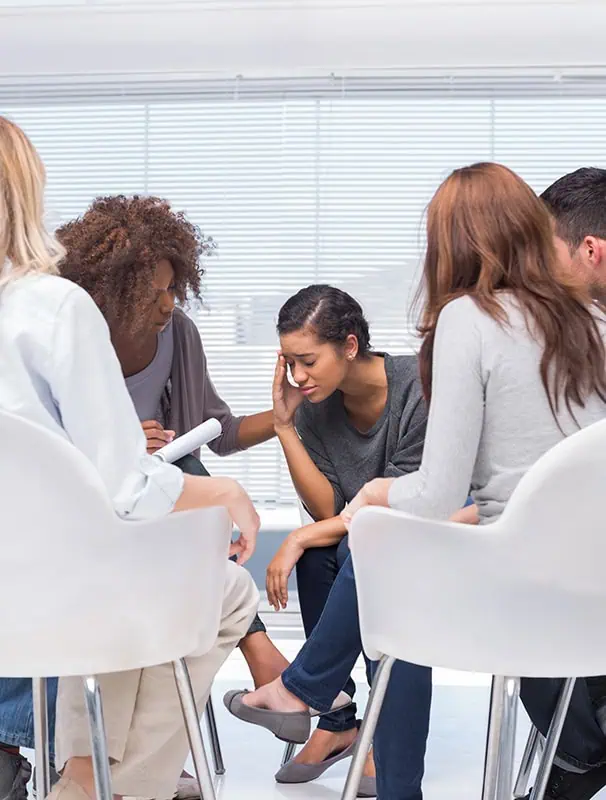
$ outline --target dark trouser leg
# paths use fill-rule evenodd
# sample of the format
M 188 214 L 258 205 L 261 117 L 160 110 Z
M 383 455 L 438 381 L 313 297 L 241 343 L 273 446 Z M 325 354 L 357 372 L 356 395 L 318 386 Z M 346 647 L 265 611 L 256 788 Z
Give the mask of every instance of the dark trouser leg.
M 557 751 L 557 762 L 560 766 L 585 771 L 606 762 L 606 739 L 596 719 L 594 705 L 586 680 L 580 678 L 576 683 Z M 546 735 L 563 683 L 561 679 L 523 679 L 521 685 L 521 699 L 532 722 L 542 734 Z
M 431 699 L 431 670 L 398 661 L 394 667 L 375 735 L 375 757 L 378 769 L 377 783 L 380 800 L 420 800 Z M 345 686 L 362 648 L 359 626 L 356 590 L 351 557 L 348 557 L 338 574 L 319 621 L 294 662 L 282 675 L 285 687 L 309 705 L 321 711 L 328 710 L 338 693 Z
M 341 567 L 349 554 L 347 536 L 336 546 L 307 549 L 297 564 L 297 585 L 301 611 L 306 638 L 310 637 L 322 613 L 331 590 Z M 336 732 L 349 730 L 356 727 L 356 706 L 353 704 L 346 709 L 321 717 L 318 724 L 319 729 Z M 353 698 L 356 686 L 350 676 L 342 689 Z
M 185 473 L 205 477 L 210 477 L 210 474 L 199 459 L 192 455 L 186 455 L 174 463 Z M 260 632 L 266 633 L 266 627 L 260 618 L 257 614 L 253 620 L 246 636 Z

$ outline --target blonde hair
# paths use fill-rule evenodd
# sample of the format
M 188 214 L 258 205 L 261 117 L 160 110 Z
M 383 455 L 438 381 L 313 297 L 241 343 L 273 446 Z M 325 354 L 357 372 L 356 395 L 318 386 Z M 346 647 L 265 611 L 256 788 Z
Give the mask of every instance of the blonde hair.
M 64 249 L 46 230 L 43 220 L 45 170 L 39 155 L 23 131 L 15 124 L 0 115 L 0 287 L 17 278 L 34 273 L 56 274 L 58 264 L 64 255 Z

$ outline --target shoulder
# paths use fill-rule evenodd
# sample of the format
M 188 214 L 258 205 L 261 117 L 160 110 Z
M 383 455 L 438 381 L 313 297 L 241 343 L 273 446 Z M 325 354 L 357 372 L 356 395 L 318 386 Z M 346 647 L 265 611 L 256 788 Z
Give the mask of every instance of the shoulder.
M 423 400 L 423 393 L 420 375 L 418 355 L 412 354 L 393 356 L 385 354 L 386 368 L 389 382 L 391 386 L 392 404 L 394 395 L 398 398 L 397 402 L 402 408 L 415 405 Z
M 190 335 L 195 334 L 199 339 L 200 337 L 198 329 L 195 323 L 189 315 L 180 308 L 175 308 L 173 314 L 173 325 L 175 330 L 183 334 Z
M 443 328 L 462 327 L 468 327 L 471 323 L 475 323 L 487 316 L 480 308 L 470 295 L 464 295 L 451 301 L 441 310 L 438 320 L 438 326 Z
M 191 345 L 203 350 L 202 340 L 197 326 L 191 317 L 184 311 L 180 308 L 175 308 L 172 320 L 174 336 L 177 341 Z
M 503 319 L 497 319 L 480 307 L 471 295 L 464 295 L 448 303 L 439 314 L 438 327 L 458 330 L 475 328 L 481 330 L 503 329 L 503 324 L 510 324 L 515 326 L 518 322 L 523 322 L 524 316 L 517 299 L 511 292 L 504 291 L 497 293 L 496 300 L 504 315 Z
M 102 317 L 101 313 L 93 300 L 87 292 L 74 283 L 58 276 L 46 275 L 32 275 L 20 279 L 7 287 L 7 299 L 13 304 L 25 304 L 32 317 L 41 318 L 42 316 L 64 322 L 67 311 L 84 316 Z
M 410 384 L 420 382 L 418 358 L 416 354 L 410 354 L 393 356 L 385 353 L 386 366 L 390 367 L 393 379 L 398 382 Z

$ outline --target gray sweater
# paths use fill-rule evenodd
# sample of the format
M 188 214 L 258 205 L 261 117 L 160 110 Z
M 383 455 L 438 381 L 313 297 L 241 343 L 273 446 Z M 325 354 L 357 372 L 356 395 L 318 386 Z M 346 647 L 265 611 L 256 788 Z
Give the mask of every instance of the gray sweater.
M 578 427 L 565 410 L 559 416 L 560 429 L 551 412 L 539 372 L 543 346 L 528 328 L 516 301 L 511 295 L 502 294 L 501 301 L 509 322 L 502 326 L 480 309 L 468 295 L 453 301 L 440 312 L 433 352 L 432 394 L 424 453 L 420 470 L 395 480 L 389 495 L 389 506 L 420 516 L 445 520 L 464 504 L 470 486 L 483 524 L 498 518 L 521 477 L 541 456 Z M 574 409 L 579 426 L 585 427 L 606 417 L 606 405 L 595 395 L 588 398 L 584 408 Z M 606 339 L 606 323 L 596 309 L 602 334 Z
M 379 419 L 367 433 L 357 430 L 350 421 L 344 406 L 342 393 L 337 391 L 326 400 L 315 405 L 305 400 L 297 412 L 296 427 L 304 445 L 316 465 L 333 486 L 335 499 L 335 515 L 353 498 L 366 482 L 378 477 L 398 477 L 418 470 L 421 461 L 427 418 L 420 384 L 416 356 L 396 356 L 384 355 L 388 386 L 388 395 L 385 409 Z

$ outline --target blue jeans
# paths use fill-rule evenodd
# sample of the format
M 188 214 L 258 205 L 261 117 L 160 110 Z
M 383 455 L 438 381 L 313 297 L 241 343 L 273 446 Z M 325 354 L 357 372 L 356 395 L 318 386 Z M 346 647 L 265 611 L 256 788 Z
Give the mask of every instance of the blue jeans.
M 304 551 L 296 566 L 298 596 L 306 639 L 310 637 L 321 616 L 334 583 L 341 568 L 349 556 L 348 538 L 346 535 L 338 544 L 326 547 L 310 548 Z M 345 709 L 320 717 L 318 728 L 326 731 L 341 732 L 357 728 L 356 705 L 353 703 Z M 356 687 L 354 682 L 350 676 L 342 689 L 351 697 L 354 697 Z M 367 673 L 370 681 L 370 663 L 367 659 Z
M 421 784 L 424 770 L 424 760 L 429 724 L 432 686 L 430 669 L 399 661 L 394 666 L 374 739 L 374 755 L 377 768 L 378 797 L 382 800 L 422 800 Z M 321 617 L 295 660 L 283 673 L 282 678 L 286 688 L 306 703 L 320 711 L 328 711 L 340 691 L 345 687 L 362 648 L 359 626 L 356 588 L 351 557 L 348 555 L 336 577 Z
M 34 745 L 32 687 L 31 678 L 1 678 L 0 683 L 0 742 L 8 745 L 33 749 Z M 49 717 L 49 736 L 51 756 L 51 761 L 54 762 L 55 707 L 58 682 L 56 678 L 47 679 L 47 689 Z

